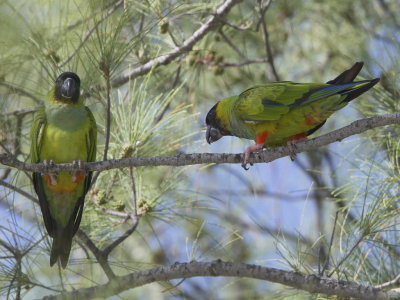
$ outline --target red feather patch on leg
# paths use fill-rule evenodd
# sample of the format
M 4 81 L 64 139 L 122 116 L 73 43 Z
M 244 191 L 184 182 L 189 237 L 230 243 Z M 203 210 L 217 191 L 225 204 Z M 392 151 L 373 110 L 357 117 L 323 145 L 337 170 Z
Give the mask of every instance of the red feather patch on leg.
M 295 141 L 305 139 L 307 138 L 307 135 L 304 133 L 300 133 L 302 134 L 298 134 L 293 136 L 288 140 L 292 141 Z
M 43 174 L 42 176 L 43 178 L 46 182 L 49 187 L 52 186 L 58 185 L 57 184 L 57 175 L 53 173 L 49 173 L 51 174 Z
M 269 134 L 269 132 L 263 132 L 259 134 L 256 134 L 256 144 L 259 144 L 264 145 L 266 141 Z
M 72 176 L 72 182 L 77 183 L 78 183 L 84 180 L 85 178 L 85 173 L 78 171 L 76 171 Z
M 242 167 L 246 170 L 250 169 L 247 167 L 248 161 L 249 163 L 250 154 L 253 152 L 257 152 L 261 151 L 266 141 L 269 134 L 269 132 L 263 132 L 259 134 L 256 134 L 256 144 L 248 147 L 245 151 L 244 154 L 244 159 L 242 165 Z

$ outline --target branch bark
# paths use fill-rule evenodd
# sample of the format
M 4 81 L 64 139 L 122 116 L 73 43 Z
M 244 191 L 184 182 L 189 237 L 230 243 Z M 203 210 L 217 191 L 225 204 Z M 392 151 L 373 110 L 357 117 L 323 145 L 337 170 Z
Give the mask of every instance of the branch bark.
M 176 48 L 167 54 L 161 56 L 151 60 L 144 64 L 132 70 L 127 74 L 115 79 L 112 83 L 112 87 L 118 87 L 135 78 L 143 75 L 148 73 L 151 69 L 159 66 L 168 64 L 183 53 L 190 51 L 196 43 L 200 40 L 219 23 L 219 21 L 223 16 L 227 14 L 232 7 L 243 0 L 226 0 L 222 5 L 218 7 L 213 15 L 203 24 L 187 39 L 182 43 L 182 45 Z
M 83 163 L 83 167 L 82 171 L 101 171 L 120 168 L 146 166 L 181 166 L 203 164 L 241 163 L 243 158 L 243 154 L 213 153 L 201 153 L 185 154 L 181 153 L 175 156 L 136 157 L 133 157 L 86 163 Z M 296 148 L 294 152 L 299 153 L 306 151 L 313 150 L 356 134 L 378 127 L 400 123 L 400 113 L 394 113 L 362 119 L 353 122 L 349 125 L 321 136 L 308 140 L 300 141 L 296 143 Z M 6 153 L 0 155 L 0 164 L 19 169 L 24 171 L 48 173 L 50 172 L 73 171 L 77 170 L 73 163 L 56 164 L 52 166 L 46 166 L 42 163 L 36 164 L 26 163 L 18 160 L 12 155 Z M 270 162 L 282 157 L 290 155 L 289 149 L 285 146 L 267 150 L 262 152 L 253 154 L 249 160 L 253 163 L 265 163 Z
M 45 297 L 42 299 L 88 299 L 96 297 L 106 297 L 115 295 L 129 289 L 141 286 L 158 281 L 164 281 L 183 278 L 189 278 L 203 276 L 215 276 L 242 277 L 263 280 L 278 283 L 313 293 L 320 293 L 345 297 L 352 297 L 367 300 L 399 299 L 400 293 L 395 291 L 384 291 L 374 287 L 352 282 L 321 277 L 314 275 L 304 275 L 300 273 L 271 268 L 250 264 L 230 262 L 224 262 L 220 260 L 210 262 L 204 262 L 176 263 L 170 266 L 164 267 L 156 267 L 152 269 L 143 271 L 136 271 L 124 276 L 118 277 L 106 284 L 77 290 L 70 292 L 52 296 Z

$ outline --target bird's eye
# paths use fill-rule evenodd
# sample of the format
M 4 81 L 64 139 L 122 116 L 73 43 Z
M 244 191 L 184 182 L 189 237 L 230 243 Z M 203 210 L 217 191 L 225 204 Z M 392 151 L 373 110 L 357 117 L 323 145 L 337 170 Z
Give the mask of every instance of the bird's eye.
M 220 138 L 220 133 L 217 129 L 213 128 L 211 128 L 210 133 L 211 138 L 214 140 L 216 140 Z

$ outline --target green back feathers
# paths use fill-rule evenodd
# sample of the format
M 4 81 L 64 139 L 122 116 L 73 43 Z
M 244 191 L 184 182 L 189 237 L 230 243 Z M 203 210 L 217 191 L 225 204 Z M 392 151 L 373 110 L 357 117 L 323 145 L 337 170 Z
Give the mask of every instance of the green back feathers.
M 326 101 L 326 103 L 321 103 L 321 107 L 325 107 L 331 110 L 336 110 L 341 108 L 347 104 L 349 96 L 353 99 L 355 93 L 358 95 L 376 83 L 375 81 L 365 80 L 367 81 L 354 82 L 336 85 L 316 83 L 303 83 L 283 82 L 271 83 L 253 87 L 245 91 L 236 97 L 231 97 L 223 99 L 218 106 L 217 113 L 223 124 L 228 126 L 227 121 L 229 117 L 236 118 L 247 121 L 273 121 L 278 120 L 289 111 L 309 105 L 319 100 Z
M 353 66 L 326 83 L 307 83 L 281 82 L 269 83 L 252 87 L 244 91 L 240 95 L 223 99 L 211 108 L 206 117 L 207 130 L 206 135 L 207 142 L 211 143 L 226 135 L 231 135 L 243 138 L 259 140 L 257 138 L 267 135 L 267 140 L 264 144 L 270 146 L 281 145 L 300 136 L 307 136 L 319 129 L 334 112 L 344 107 L 347 103 L 373 87 L 379 80 L 379 78 L 368 80 L 352 82 L 364 66 L 362 62 L 356 62 Z

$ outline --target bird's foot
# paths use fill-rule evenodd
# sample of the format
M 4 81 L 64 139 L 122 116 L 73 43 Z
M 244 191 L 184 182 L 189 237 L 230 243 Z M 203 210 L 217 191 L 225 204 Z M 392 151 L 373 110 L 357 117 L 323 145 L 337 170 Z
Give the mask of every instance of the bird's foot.
M 250 169 L 247 167 L 247 163 L 248 165 L 249 163 L 250 154 L 254 152 L 258 152 L 262 151 L 263 147 L 263 144 L 254 144 L 256 145 L 249 146 L 245 151 L 243 155 L 244 155 L 244 159 L 242 164 L 241 166 L 246 170 Z M 249 164 L 252 165 L 252 163 Z
M 72 163 L 74 168 L 79 169 L 74 171 L 71 174 L 72 178 L 72 182 L 77 183 L 81 182 L 85 177 L 85 172 L 81 170 L 85 169 L 84 168 L 84 164 L 83 161 L 79 160 L 74 160 Z
M 289 155 L 291 160 L 294 161 L 297 155 L 295 151 L 296 151 L 297 147 L 295 141 L 292 140 L 287 142 L 287 146 L 289 150 Z
M 47 172 L 47 171 L 44 173 L 42 173 L 42 177 L 46 180 L 48 185 L 57 185 L 57 174 L 53 172 Z M 44 160 L 43 163 L 44 164 L 46 169 L 55 165 L 55 164 L 53 160 Z

